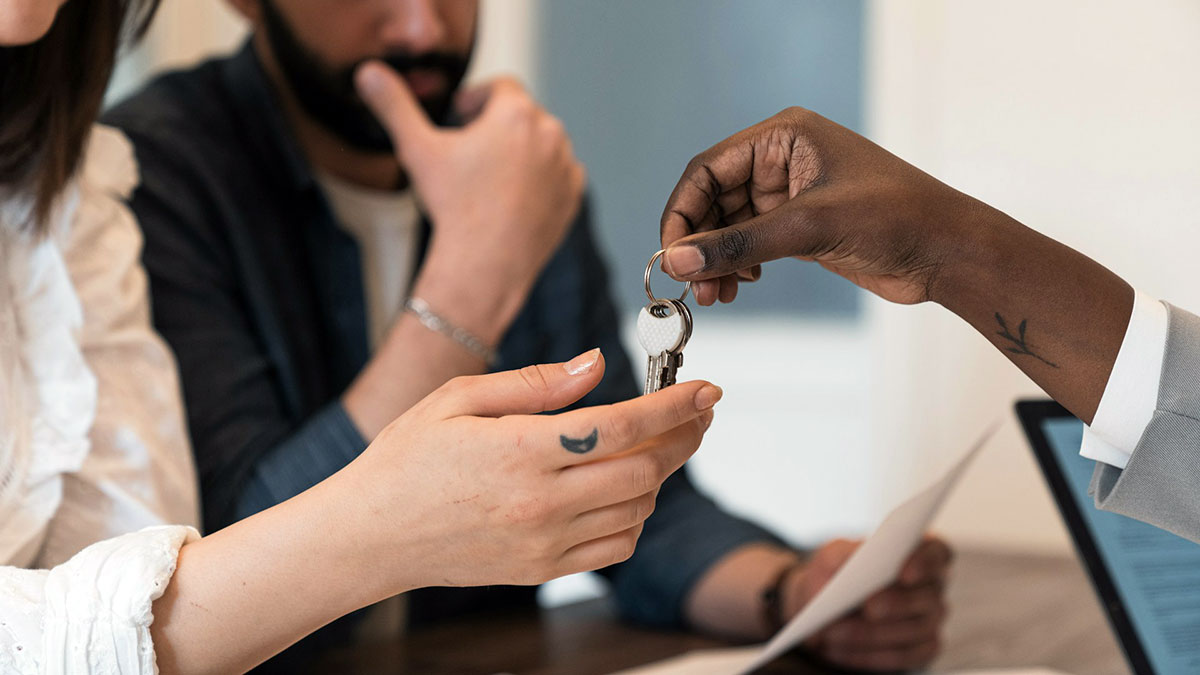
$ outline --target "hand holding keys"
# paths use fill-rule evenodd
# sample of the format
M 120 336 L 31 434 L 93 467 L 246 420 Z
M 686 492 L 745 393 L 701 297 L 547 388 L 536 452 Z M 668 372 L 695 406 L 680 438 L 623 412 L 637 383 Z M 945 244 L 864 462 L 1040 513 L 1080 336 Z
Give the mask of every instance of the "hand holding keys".
M 645 291 L 650 301 L 648 305 L 641 309 L 637 321 L 637 336 L 648 357 L 648 366 L 643 394 L 649 394 L 676 383 L 677 369 L 683 365 L 682 351 L 692 334 L 693 322 L 690 310 L 683 301 L 692 286 L 688 281 L 678 299 L 657 299 L 651 290 L 650 277 L 654 263 L 665 253 L 661 250 L 652 256 L 646 268 L 644 278 Z

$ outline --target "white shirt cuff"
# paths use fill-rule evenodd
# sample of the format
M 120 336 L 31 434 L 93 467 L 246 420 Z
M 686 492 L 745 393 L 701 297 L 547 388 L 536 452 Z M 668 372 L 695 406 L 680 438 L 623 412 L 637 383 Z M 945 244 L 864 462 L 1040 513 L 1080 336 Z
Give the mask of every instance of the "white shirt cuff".
M 1136 292 L 1132 312 L 1127 329 L 1102 397 L 1091 425 L 1085 427 L 1080 453 L 1084 457 L 1124 469 L 1156 409 L 1168 328 L 1168 313 L 1165 305 L 1140 292 Z

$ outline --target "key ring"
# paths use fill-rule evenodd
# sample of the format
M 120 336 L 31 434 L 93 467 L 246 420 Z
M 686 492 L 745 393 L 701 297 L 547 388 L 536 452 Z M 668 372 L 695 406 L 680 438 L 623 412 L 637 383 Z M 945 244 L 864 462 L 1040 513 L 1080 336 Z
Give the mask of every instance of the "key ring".
M 645 270 L 644 277 L 644 286 L 646 294 L 652 303 L 661 303 L 665 301 L 655 296 L 652 291 L 650 282 L 652 270 L 654 264 L 665 252 L 665 248 L 653 254 Z M 676 300 L 682 302 L 686 297 L 691 288 L 691 281 L 687 281 L 681 294 Z

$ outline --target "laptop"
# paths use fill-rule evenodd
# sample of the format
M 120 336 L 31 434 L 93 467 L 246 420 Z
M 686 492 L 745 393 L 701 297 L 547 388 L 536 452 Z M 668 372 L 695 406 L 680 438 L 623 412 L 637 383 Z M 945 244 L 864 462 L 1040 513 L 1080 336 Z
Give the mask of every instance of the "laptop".
M 1046 400 L 1025 400 L 1017 403 L 1016 411 L 1048 485 L 1132 670 L 1139 675 L 1170 675 L 1200 672 L 1200 545 L 1131 518 L 1097 509 L 1088 489 L 1096 462 L 1079 456 L 1084 425 L 1059 404 Z

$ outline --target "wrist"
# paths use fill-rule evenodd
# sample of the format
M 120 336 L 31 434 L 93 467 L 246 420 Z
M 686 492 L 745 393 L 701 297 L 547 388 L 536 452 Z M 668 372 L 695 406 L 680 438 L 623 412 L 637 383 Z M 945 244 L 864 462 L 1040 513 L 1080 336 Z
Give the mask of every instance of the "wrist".
M 811 599 L 805 590 L 806 582 L 805 576 L 809 573 L 809 558 L 802 558 L 793 565 L 783 580 L 780 588 L 781 602 L 780 608 L 785 622 L 789 620 L 801 611 Z
M 1006 214 L 977 200 L 964 196 L 966 203 L 957 215 L 951 217 L 947 231 L 939 232 L 938 251 L 932 258 L 938 262 L 929 282 L 929 299 L 960 316 L 982 296 L 993 291 L 1009 267 L 1005 262 L 1016 254 L 1029 230 Z
M 798 579 L 804 570 L 805 562 L 799 558 L 790 556 L 785 563 L 776 573 L 771 584 L 764 589 L 762 596 L 763 620 L 769 635 L 774 635 L 802 608 L 798 599 Z
M 434 312 L 451 323 L 469 332 L 490 348 L 496 347 L 525 303 L 532 281 L 507 272 L 491 262 L 474 257 L 457 256 L 432 249 L 413 285 L 411 294 L 426 301 Z
M 358 590 L 370 599 L 363 606 L 406 592 L 431 585 L 433 570 L 421 569 L 422 556 L 418 551 L 424 540 L 422 521 L 406 517 L 406 511 L 394 509 L 394 484 L 382 478 L 395 471 L 375 465 L 379 459 L 369 446 L 359 458 L 322 484 L 335 493 L 331 498 L 334 502 L 348 504 L 341 530 L 345 554 L 343 574 L 355 580 Z

